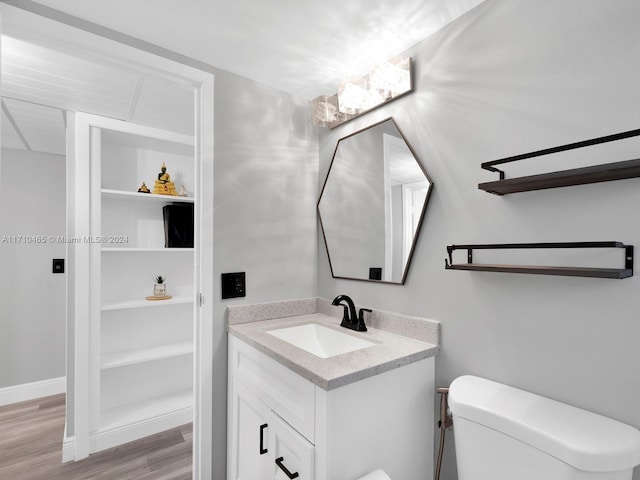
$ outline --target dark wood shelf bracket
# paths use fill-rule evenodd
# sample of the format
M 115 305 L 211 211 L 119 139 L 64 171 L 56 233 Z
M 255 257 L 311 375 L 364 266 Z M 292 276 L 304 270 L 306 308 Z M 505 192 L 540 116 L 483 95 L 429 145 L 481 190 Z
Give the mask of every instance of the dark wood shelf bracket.
M 630 178 L 640 177 L 640 159 L 635 159 L 573 169 L 527 176 L 505 179 L 505 172 L 495 166 L 522 160 L 590 146 L 624 139 L 640 135 L 640 129 L 636 129 L 611 135 L 600 137 L 495 160 L 481 164 L 481 168 L 493 172 L 499 173 L 499 180 L 490 182 L 480 183 L 478 188 L 497 195 L 583 184 L 602 182 Z
M 613 241 L 603 242 L 575 242 L 539 243 L 452 245 L 447 246 L 448 257 L 445 261 L 445 268 L 451 270 L 465 270 L 536 274 L 601 278 L 621 279 L 633 276 L 633 246 Z M 574 249 L 576 248 L 623 248 L 625 253 L 624 268 L 569 267 L 563 266 L 502 265 L 490 264 L 473 264 L 473 250 L 490 249 Z M 467 263 L 453 264 L 453 254 L 454 250 L 467 250 Z

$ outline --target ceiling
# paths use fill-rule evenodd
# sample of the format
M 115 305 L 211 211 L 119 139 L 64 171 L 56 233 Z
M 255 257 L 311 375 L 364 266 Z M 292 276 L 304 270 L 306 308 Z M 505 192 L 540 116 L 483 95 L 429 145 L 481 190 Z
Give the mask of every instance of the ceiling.
M 149 42 L 307 99 L 335 91 L 340 82 L 353 77 L 362 77 L 373 65 L 401 53 L 479 4 L 484 0 L 177 0 L 35 0 L 38 3 Z
M 65 150 L 66 111 L 77 111 L 91 113 L 166 129 L 185 134 L 192 134 L 193 116 L 192 91 L 163 78 L 124 70 L 115 66 L 106 66 L 80 57 L 64 54 L 44 46 L 31 44 L 14 38 L 2 36 L 2 76 L 1 80 L 2 100 L 2 146 L 6 148 L 22 149 L 64 155 Z
M 202 0 L 37 0 L 37 3 L 154 44 L 306 99 L 335 92 L 340 81 L 363 75 L 376 63 L 399 54 L 477 5 L 484 0 Z M 189 91 L 166 80 L 95 63 L 14 39 L 2 37 L 2 146 L 65 154 L 65 111 L 83 111 L 188 133 L 193 115 Z M 30 0 L 17 0 L 12 4 L 29 9 Z

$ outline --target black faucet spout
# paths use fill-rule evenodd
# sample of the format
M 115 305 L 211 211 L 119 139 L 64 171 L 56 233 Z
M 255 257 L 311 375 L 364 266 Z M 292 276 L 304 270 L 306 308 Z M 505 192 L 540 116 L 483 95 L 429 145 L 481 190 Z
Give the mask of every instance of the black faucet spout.
M 338 295 L 333 299 L 332 304 L 334 306 L 342 306 L 344 310 L 343 318 L 340 326 L 359 331 L 367 331 L 366 326 L 362 317 L 362 310 L 359 318 L 356 312 L 355 304 L 349 296 L 345 295 Z
M 357 322 L 357 316 L 355 307 L 354 303 L 350 297 L 346 295 L 339 295 L 332 300 L 332 305 L 336 306 L 341 305 L 345 308 L 344 312 L 343 321 L 344 322 L 352 323 Z M 346 303 L 346 305 L 343 304 Z

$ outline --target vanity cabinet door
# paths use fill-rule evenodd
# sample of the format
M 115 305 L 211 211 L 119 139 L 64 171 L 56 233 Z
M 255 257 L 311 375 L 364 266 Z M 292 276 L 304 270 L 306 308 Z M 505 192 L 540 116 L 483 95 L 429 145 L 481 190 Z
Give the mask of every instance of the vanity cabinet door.
M 305 439 L 302 435 L 272 411 L 269 417 L 269 453 L 270 465 L 268 469 L 267 480 L 314 480 L 314 445 Z
M 273 453 L 270 442 L 269 434 L 272 428 L 269 408 L 261 401 L 245 386 L 236 380 L 233 384 L 232 402 L 232 420 L 229 451 L 228 480 L 262 480 L 268 478 L 268 469 L 273 460 L 271 460 Z

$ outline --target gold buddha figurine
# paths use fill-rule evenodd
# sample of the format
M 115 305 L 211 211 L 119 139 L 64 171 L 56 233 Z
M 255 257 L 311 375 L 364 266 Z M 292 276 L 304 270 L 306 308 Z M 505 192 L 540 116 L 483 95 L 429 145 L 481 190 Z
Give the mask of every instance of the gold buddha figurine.
M 166 171 L 167 168 L 164 162 L 163 162 L 160 173 L 158 174 L 158 178 L 155 182 L 153 193 L 154 194 L 171 195 L 175 196 L 177 195 L 174 184 L 171 180 L 170 175 Z
M 139 193 L 152 193 L 146 185 L 144 181 L 138 190 Z

